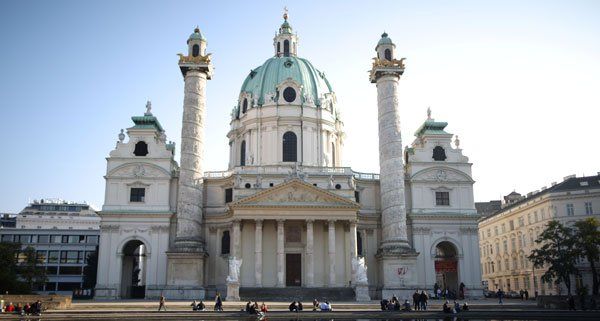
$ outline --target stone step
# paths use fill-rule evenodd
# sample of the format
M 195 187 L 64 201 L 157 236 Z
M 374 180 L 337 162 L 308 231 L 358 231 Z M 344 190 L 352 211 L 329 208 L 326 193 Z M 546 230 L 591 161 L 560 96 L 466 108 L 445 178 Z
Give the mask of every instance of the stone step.
M 321 301 L 327 300 L 332 302 L 349 301 L 354 301 L 354 289 L 346 287 L 332 288 L 295 288 L 291 287 L 283 288 L 262 288 L 242 287 L 240 290 L 240 296 L 241 300 L 280 301 L 289 302 L 297 300 L 301 300 L 303 302 L 310 302 L 314 299 Z

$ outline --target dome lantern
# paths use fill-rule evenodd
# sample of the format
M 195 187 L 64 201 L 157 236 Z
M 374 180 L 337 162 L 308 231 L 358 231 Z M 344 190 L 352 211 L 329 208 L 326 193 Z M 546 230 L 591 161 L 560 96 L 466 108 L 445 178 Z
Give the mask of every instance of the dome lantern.
M 288 57 L 291 56 L 297 56 L 297 47 L 298 39 L 297 35 L 292 33 L 292 28 L 288 21 L 288 15 L 287 8 L 284 8 L 284 13 L 283 15 L 284 21 L 280 27 L 278 32 L 274 38 L 274 44 L 275 56 L 281 57 L 282 56 Z
M 388 36 L 388 34 L 384 31 L 375 49 L 377 53 L 377 58 L 380 59 L 384 59 L 390 61 L 394 59 L 395 59 L 395 45 L 392 41 Z
M 206 40 L 203 36 L 198 26 L 196 26 L 193 33 L 189 37 L 187 41 L 188 47 L 188 55 L 191 57 L 206 56 Z

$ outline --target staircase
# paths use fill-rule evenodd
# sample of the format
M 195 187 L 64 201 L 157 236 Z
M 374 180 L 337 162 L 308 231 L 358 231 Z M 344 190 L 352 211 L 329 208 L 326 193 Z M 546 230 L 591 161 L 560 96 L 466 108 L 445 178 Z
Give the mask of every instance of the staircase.
M 315 298 L 320 301 L 328 300 L 333 302 L 348 301 L 355 301 L 355 294 L 353 289 L 348 287 L 324 288 L 313 288 L 291 287 L 280 288 L 276 287 L 263 287 L 259 288 L 251 287 L 241 287 L 239 291 L 240 297 L 242 301 L 248 300 L 259 301 L 283 301 L 288 302 L 300 300 L 304 302 L 311 302 Z

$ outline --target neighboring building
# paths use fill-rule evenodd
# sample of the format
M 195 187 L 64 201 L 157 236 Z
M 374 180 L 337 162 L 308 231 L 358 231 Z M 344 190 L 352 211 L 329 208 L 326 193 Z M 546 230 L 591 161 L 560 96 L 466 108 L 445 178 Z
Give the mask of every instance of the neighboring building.
M 46 284 L 36 290 L 41 293 L 58 293 L 71 294 L 73 290 L 82 289 L 83 273 L 83 268 L 86 264 L 87 255 L 97 250 L 99 242 L 99 229 L 100 219 L 95 210 L 88 204 L 70 202 L 54 199 L 44 199 L 39 201 L 34 201 L 22 210 L 16 217 L 16 227 L 0 229 L 0 240 L 4 242 L 16 242 L 21 243 L 23 249 L 30 245 L 36 249 L 38 256 L 42 258 L 48 279 Z M 24 259 L 19 256 L 19 263 Z
M 475 202 L 475 205 L 478 215 L 482 217 L 483 218 L 491 215 L 495 213 L 499 210 L 500 210 L 502 206 L 502 202 L 499 200 L 491 200 L 493 201 L 483 202 Z
M 429 112 L 412 145 L 402 152 L 397 86 L 404 71 L 403 59 L 397 60 L 393 42 L 384 32 L 375 48 L 377 56 L 372 63 L 370 81 L 376 84 L 379 99 L 364 111 L 379 114 L 379 144 L 380 174 L 359 173 L 344 165 L 343 150 L 345 136 L 340 107 L 328 79 L 306 59 L 298 57 L 297 38 L 286 17 L 273 41 L 273 56 L 249 73 L 242 85 L 237 104 L 232 111 L 228 136 L 230 149 L 228 171 L 205 172 L 203 160 L 206 116 L 206 85 L 212 74 L 211 58 L 206 53 L 206 40 L 197 28 L 188 40 L 188 55 L 180 55 L 179 65 L 185 84 L 180 165 L 174 158 L 174 145 L 167 142 L 165 132 L 148 103 L 145 115 L 132 117 L 134 126 L 119 134 L 119 140 L 107 159 L 105 202 L 102 208 L 101 238 L 97 297 L 115 299 L 141 296 L 155 298 L 162 294 L 173 299 L 213 297 L 219 291 L 229 299 L 251 297 L 254 293 L 311 298 L 312 292 L 319 296 L 364 299 L 396 296 L 407 297 L 417 288 L 431 290 L 436 283 L 457 292 L 461 282 L 465 284 L 469 295 L 481 296 L 477 225 L 478 215 L 474 204 L 471 165 L 453 135 L 445 131 L 447 123 L 434 121 Z M 367 271 L 358 260 L 362 258 L 366 261 Z
M 16 227 L 16 214 L 4 213 L 0 213 L 0 229 L 3 228 L 12 228 Z
M 481 262 L 483 274 L 482 278 L 490 290 L 501 288 L 505 290 L 516 291 L 527 288 L 532 295 L 537 290 L 539 294 L 556 294 L 558 289 L 552 284 L 542 284 L 541 279 L 543 271 L 534 269 L 527 257 L 536 246 L 534 242 L 545 228 L 547 222 L 554 219 L 566 224 L 592 216 L 600 217 L 600 173 L 596 176 L 578 177 L 574 175 L 565 177 L 562 183 L 552 183 L 551 188 L 544 187 L 539 190 L 523 196 L 514 192 L 505 197 L 502 208 L 492 215 L 481 220 L 479 224 L 479 238 Z M 580 267 L 583 276 L 572 283 L 580 282 L 591 285 L 591 271 L 587 263 L 583 263 Z

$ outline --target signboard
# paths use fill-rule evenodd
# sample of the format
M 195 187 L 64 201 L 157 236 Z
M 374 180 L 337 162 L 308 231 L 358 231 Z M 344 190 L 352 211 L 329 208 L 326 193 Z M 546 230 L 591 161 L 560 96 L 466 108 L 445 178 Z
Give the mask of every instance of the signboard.
M 436 261 L 434 262 L 435 266 L 435 269 L 436 273 L 451 272 L 457 272 L 457 261 L 451 260 L 445 260 L 441 261 Z

